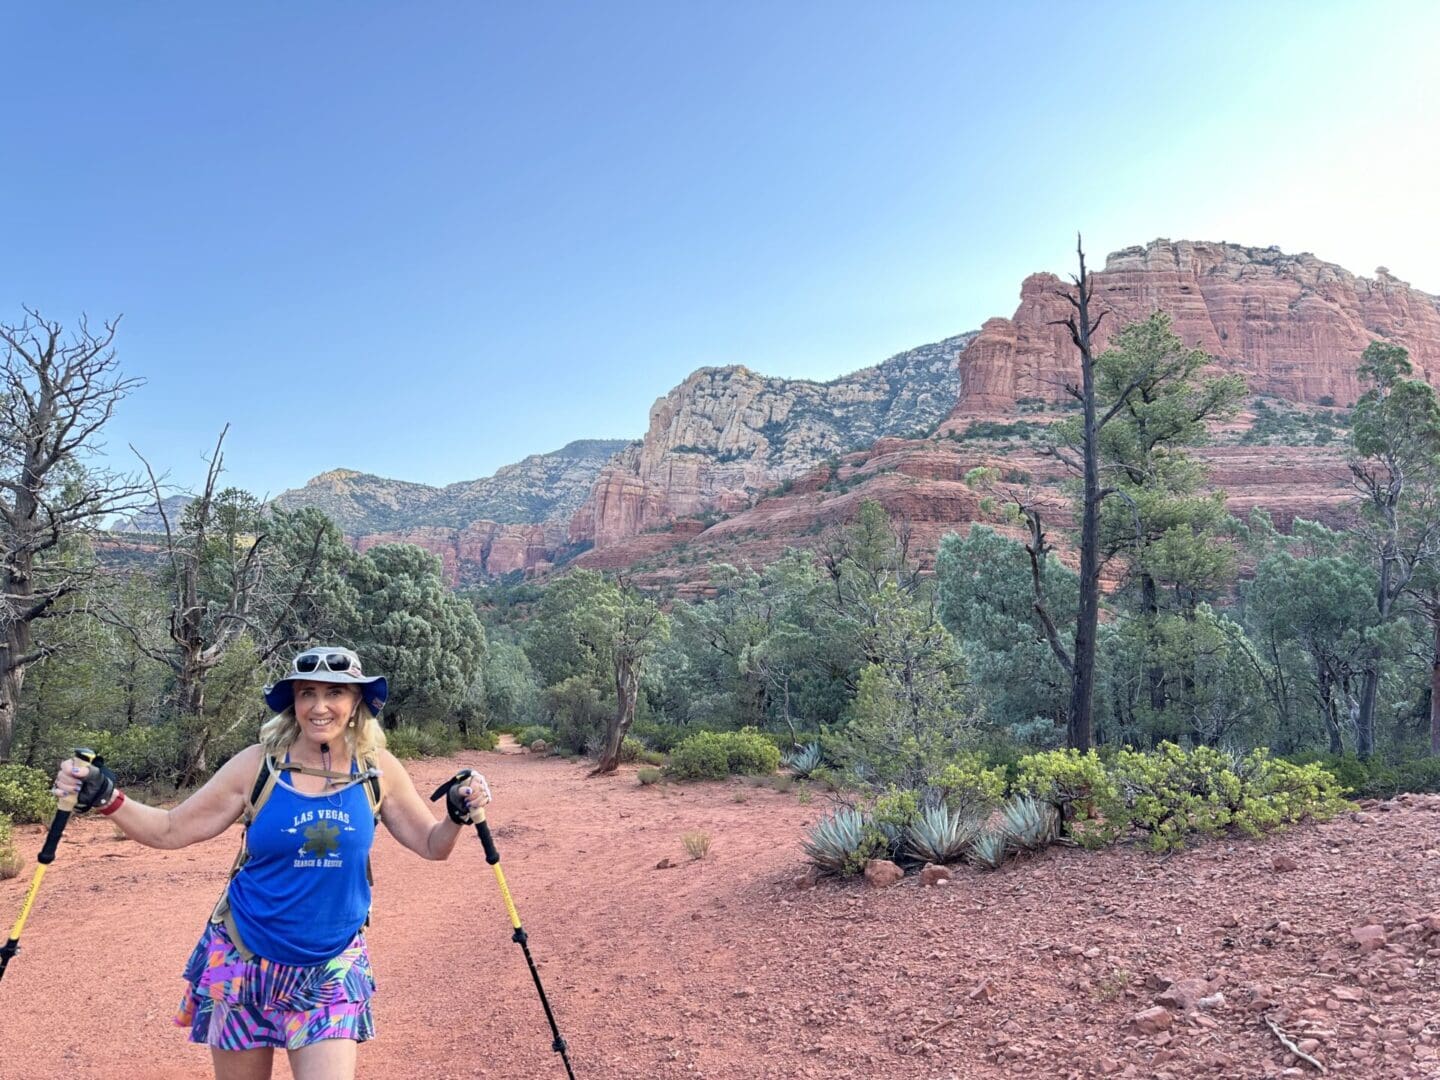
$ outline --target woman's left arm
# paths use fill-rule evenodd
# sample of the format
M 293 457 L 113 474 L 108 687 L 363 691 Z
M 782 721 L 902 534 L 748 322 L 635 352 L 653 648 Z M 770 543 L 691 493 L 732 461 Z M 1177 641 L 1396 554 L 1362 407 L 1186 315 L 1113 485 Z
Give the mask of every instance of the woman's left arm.
M 401 762 L 386 749 L 379 754 L 384 796 L 381 806 L 381 820 L 398 842 L 408 849 L 429 860 L 444 860 L 450 855 L 463 828 L 446 816 L 437 821 Z M 470 805 L 478 807 L 489 801 L 482 784 L 475 784 L 466 798 Z

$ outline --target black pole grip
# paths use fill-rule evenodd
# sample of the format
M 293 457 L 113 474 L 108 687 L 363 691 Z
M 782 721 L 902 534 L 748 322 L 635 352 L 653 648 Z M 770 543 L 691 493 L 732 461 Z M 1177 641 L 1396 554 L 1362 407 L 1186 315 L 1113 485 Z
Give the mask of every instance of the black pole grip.
M 44 844 L 37 858 L 38 863 L 48 865 L 54 860 L 60 839 L 71 814 L 70 810 L 57 809 L 52 821 Z
M 487 864 L 494 865 L 500 861 L 500 857 L 489 828 L 487 821 L 483 820 L 476 824 L 477 832 L 484 848 Z

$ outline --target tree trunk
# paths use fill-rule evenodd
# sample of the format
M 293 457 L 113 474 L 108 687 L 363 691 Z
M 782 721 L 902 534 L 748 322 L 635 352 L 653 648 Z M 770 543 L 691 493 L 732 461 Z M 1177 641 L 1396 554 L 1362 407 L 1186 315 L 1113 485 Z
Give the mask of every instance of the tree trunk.
M 0 674 L 0 763 L 9 761 L 12 750 L 16 715 L 25 673 L 25 667 L 17 667 Z
M 1156 646 L 1156 624 L 1158 617 L 1158 600 L 1156 582 L 1149 573 L 1141 573 L 1142 608 L 1147 634 L 1147 646 L 1153 659 Z M 1147 666 L 1146 675 L 1151 710 L 1157 718 L 1164 713 L 1167 704 L 1164 684 L 1165 672 L 1163 667 L 1152 662 Z
M 1082 366 L 1083 444 L 1083 497 L 1080 546 L 1079 591 L 1073 660 L 1074 665 L 1067 737 L 1068 746 L 1083 752 L 1092 746 L 1092 710 L 1099 599 L 1099 523 L 1100 493 L 1098 463 L 1099 452 L 1093 369 L 1089 340 L 1088 296 L 1082 256 L 1079 296 L 1079 323 Z
M 617 697 L 616 709 L 608 725 L 605 748 L 596 766 L 589 775 L 593 776 L 613 773 L 619 764 L 621 747 L 633 719 L 639 689 L 639 673 L 633 661 L 623 660 L 616 663 L 615 678 Z
M 1379 661 L 1378 657 L 1372 657 L 1365 670 L 1361 697 L 1356 718 L 1356 753 L 1363 760 L 1367 760 L 1373 756 L 1375 743 L 1374 732 L 1374 715 L 1378 693 L 1378 685 L 1380 680 Z
M 1430 754 L 1440 756 L 1440 607 L 1432 607 L 1431 614 L 1433 636 L 1432 641 L 1432 660 L 1430 714 Z

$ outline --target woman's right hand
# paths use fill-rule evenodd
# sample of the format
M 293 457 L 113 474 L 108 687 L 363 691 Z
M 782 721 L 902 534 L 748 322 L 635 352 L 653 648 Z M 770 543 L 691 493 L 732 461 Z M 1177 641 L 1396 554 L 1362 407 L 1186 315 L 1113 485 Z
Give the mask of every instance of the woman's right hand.
M 77 799 L 76 809 L 81 812 L 97 807 L 103 807 L 109 803 L 115 792 L 114 776 L 109 771 L 80 759 L 71 757 L 60 764 L 51 792 L 59 799 L 73 797 Z

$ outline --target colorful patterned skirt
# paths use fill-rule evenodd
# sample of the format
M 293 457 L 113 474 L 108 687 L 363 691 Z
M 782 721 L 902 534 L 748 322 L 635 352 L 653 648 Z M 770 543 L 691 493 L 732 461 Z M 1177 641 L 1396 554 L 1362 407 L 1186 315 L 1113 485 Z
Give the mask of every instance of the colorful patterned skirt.
M 362 1043 L 375 1035 L 370 1000 L 375 986 L 363 931 L 357 933 L 345 950 L 331 960 L 312 966 L 285 965 L 260 958 L 245 962 L 220 923 L 208 923 L 185 967 L 184 977 L 189 984 L 174 1021 L 178 1026 L 189 1027 L 189 1040 L 223 1050 L 244 1050 L 266 1047 L 294 1049 L 325 1039 L 349 1039 Z

